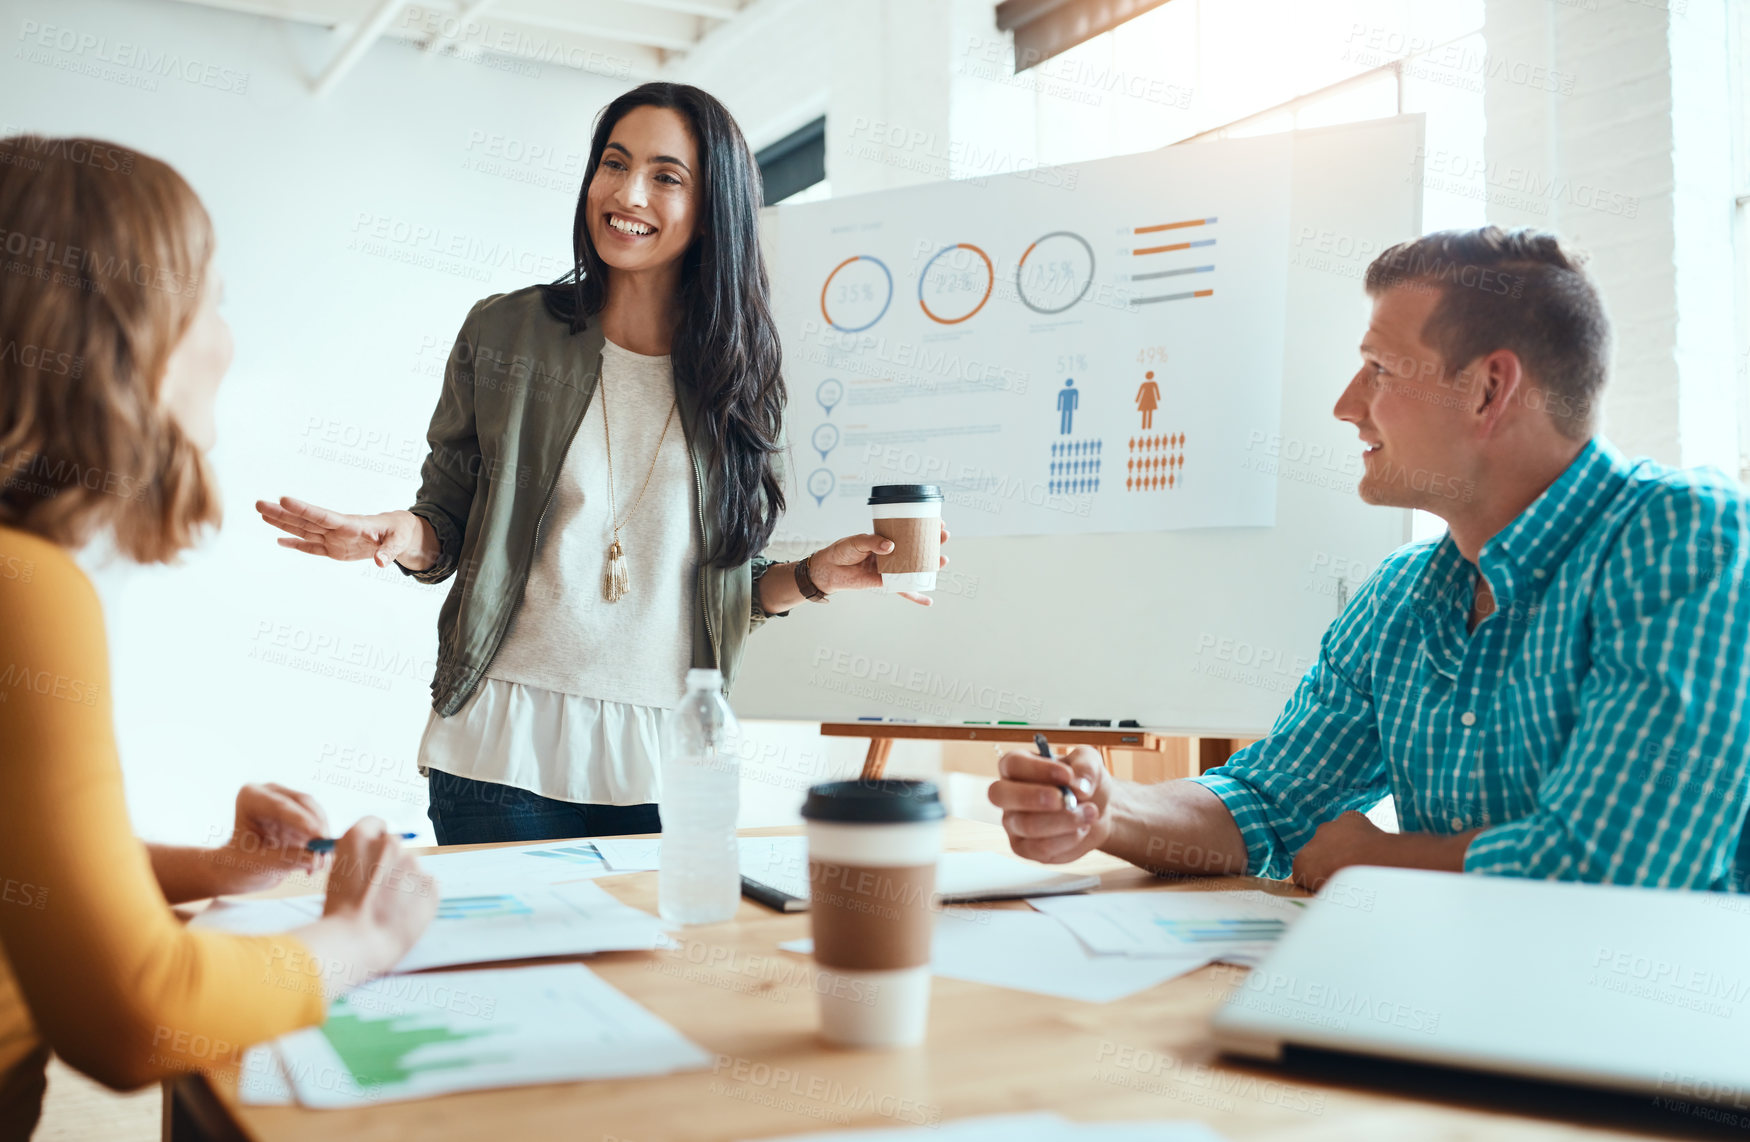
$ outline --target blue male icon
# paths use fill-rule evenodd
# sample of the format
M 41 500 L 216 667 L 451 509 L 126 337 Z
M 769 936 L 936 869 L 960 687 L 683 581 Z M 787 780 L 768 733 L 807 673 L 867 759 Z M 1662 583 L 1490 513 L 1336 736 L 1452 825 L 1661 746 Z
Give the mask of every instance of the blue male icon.
M 1057 395 L 1057 406 L 1061 414 L 1060 423 L 1060 434 L 1067 435 L 1072 431 L 1073 414 L 1079 403 L 1079 392 L 1073 388 L 1073 378 L 1066 379 L 1065 386 Z

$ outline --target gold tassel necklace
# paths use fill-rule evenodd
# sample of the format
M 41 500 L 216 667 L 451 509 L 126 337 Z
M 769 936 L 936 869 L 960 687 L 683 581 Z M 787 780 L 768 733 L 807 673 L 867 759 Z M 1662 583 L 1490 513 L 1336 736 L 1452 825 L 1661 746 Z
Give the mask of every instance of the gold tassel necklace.
M 673 400 L 642 488 L 625 518 L 618 517 L 615 499 L 606 387 L 604 370 L 598 381 L 598 388 L 601 393 L 604 430 L 608 469 L 608 488 L 613 537 L 608 550 L 603 579 L 603 594 L 607 602 L 616 602 L 629 592 L 629 576 L 619 533 L 639 507 L 648 488 L 670 424 L 673 420 L 678 401 L 678 395 Z

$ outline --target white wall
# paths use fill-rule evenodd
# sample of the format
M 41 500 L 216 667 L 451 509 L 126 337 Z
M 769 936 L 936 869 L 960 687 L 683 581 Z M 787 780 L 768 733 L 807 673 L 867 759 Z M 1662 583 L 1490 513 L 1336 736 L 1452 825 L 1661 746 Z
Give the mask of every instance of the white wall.
M 1604 399 L 1604 432 L 1631 454 L 1645 454 L 1668 464 L 1708 464 L 1738 474 L 1738 363 L 1735 340 L 1734 223 L 1730 101 L 1726 50 L 1728 0 L 1578 0 L 1564 4 L 1487 0 L 1485 34 L 1496 56 L 1537 67 L 1560 80 L 1554 86 L 1516 82 L 1513 69 L 1501 69 L 1488 82 L 1486 159 L 1491 221 L 1553 229 L 1587 252 L 1616 328 L 1614 371 Z
M 723 100 L 756 151 L 827 113 L 828 98 L 835 85 L 836 54 L 832 46 L 840 11 L 838 3 L 815 3 L 810 0 L 751 0 L 734 21 L 720 26 L 673 68 L 670 78 L 699 86 Z
M 439 378 L 457 328 L 475 299 L 557 276 L 570 263 L 570 226 L 594 113 L 629 83 L 527 62 L 510 71 L 383 41 L 322 101 L 308 87 L 340 43 L 324 31 L 162 0 L 0 0 L 6 63 L 0 70 L 0 130 L 96 135 L 170 160 L 202 195 L 214 220 L 238 357 L 219 399 L 219 444 L 213 457 L 222 485 L 227 524 L 214 541 L 173 570 L 111 568 L 100 577 L 108 603 L 118 730 L 136 828 L 151 838 L 202 843 L 227 824 L 238 784 L 273 779 L 317 794 L 337 828 L 368 811 L 429 837 L 425 787 L 413 762 L 428 708 L 437 611 L 443 593 L 366 564 L 337 565 L 281 549 L 250 507 L 256 498 L 292 494 L 342 510 L 379 511 L 411 503 Z M 856 769 L 858 744 L 819 742 L 811 727 L 752 727 L 746 819 L 762 823 L 791 815 L 808 783 Z M 213 87 L 141 70 L 139 50 L 218 68 Z

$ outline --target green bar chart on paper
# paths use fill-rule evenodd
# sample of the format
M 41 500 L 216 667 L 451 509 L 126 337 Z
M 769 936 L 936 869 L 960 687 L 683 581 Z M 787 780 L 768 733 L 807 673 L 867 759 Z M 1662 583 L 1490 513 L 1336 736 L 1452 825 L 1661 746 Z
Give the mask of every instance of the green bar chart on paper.
M 501 1033 L 503 1029 L 462 1029 L 442 1021 L 441 1016 L 428 1012 L 405 1016 L 361 1014 L 353 1009 L 345 996 L 335 1001 L 321 1030 L 359 1087 L 368 1089 L 394 1083 L 403 1083 L 429 1072 L 509 1061 L 512 1053 L 474 1050 L 459 1053 L 441 1048 L 477 1041 Z
M 344 1107 L 437 1096 L 457 1091 L 669 1073 L 708 1067 L 712 1056 L 580 964 L 390 976 L 377 979 L 332 1002 L 324 1025 L 284 1036 L 274 1044 L 299 1104 L 313 1107 Z

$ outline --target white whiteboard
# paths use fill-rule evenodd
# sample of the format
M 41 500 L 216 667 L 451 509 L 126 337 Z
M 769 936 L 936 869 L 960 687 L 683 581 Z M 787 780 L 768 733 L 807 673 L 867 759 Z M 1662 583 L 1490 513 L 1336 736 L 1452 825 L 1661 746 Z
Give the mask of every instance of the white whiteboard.
M 1369 308 L 1360 281 L 1373 254 L 1421 231 L 1422 118 L 1407 116 L 1293 135 L 1287 293 L 1279 433 L 1256 430 L 1247 441 L 1248 462 L 1276 473 L 1276 526 L 1062 536 L 955 538 L 946 549 L 952 560 L 929 609 L 875 593 L 839 596 L 826 605 L 808 604 L 755 632 L 733 696 L 742 717 L 834 721 L 880 716 L 935 722 L 1018 720 L 1049 725 L 1073 717 L 1135 719 L 1145 726 L 1194 733 L 1260 733 L 1268 728 L 1317 652 L 1318 640 L 1346 597 L 1384 554 L 1410 539 L 1410 513 L 1364 505 L 1354 493 L 1361 458 L 1355 430 L 1331 416 L 1331 408 L 1354 368 Z M 835 536 L 809 534 L 786 516 L 768 552 L 778 557 L 800 554 Z M 773 281 L 786 306 L 796 292 L 819 293 L 819 281 Z M 789 467 L 807 476 L 809 440 L 794 439 Z M 1176 148 L 1180 156 L 1230 145 L 1213 141 Z M 995 202 L 989 185 L 967 190 Z M 791 392 L 792 405 L 813 394 Z

